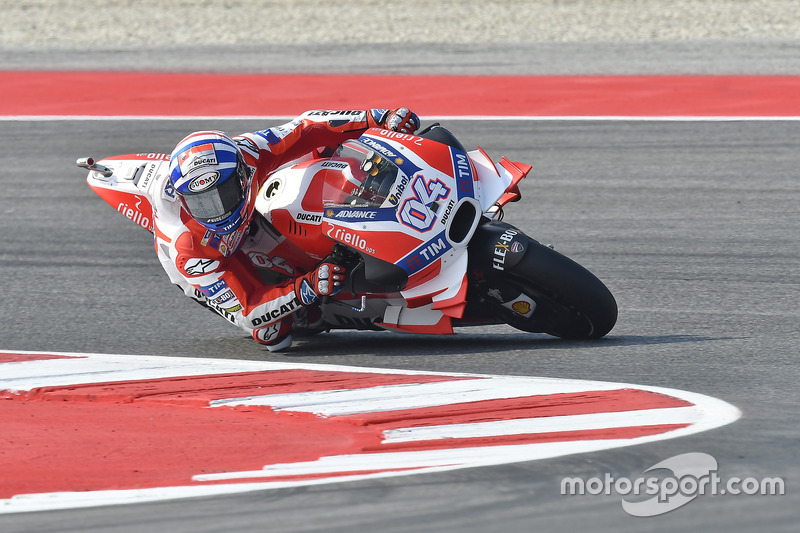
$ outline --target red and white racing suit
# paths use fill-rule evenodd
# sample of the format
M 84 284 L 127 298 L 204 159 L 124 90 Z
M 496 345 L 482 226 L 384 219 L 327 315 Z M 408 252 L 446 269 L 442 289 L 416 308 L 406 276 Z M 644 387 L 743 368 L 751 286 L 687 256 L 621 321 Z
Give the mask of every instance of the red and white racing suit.
M 156 196 L 153 200 L 155 245 L 160 262 L 173 283 L 181 287 L 186 295 L 199 301 L 251 334 L 258 341 L 268 345 L 285 336 L 291 329 L 291 316 L 303 307 L 295 293 L 295 278 L 307 272 L 293 263 L 291 258 L 269 255 L 284 240 L 258 218 L 227 235 L 218 235 L 208 230 L 192 218 L 179 201 L 166 173 L 155 186 Z M 309 111 L 287 124 L 233 137 L 243 153 L 245 162 L 254 173 L 248 213 L 252 211 L 258 191 L 271 173 L 283 165 L 309 155 L 318 148 L 335 147 L 346 139 L 356 138 L 368 128 L 379 126 L 387 111 L 375 109 L 368 111 Z M 280 281 L 272 284 L 265 283 L 265 269 Z

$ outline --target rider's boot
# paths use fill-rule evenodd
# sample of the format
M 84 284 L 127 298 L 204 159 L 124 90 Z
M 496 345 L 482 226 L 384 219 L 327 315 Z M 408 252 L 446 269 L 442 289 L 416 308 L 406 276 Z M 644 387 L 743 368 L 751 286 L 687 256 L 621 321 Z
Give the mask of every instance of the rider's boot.
M 278 321 L 267 325 L 259 329 L 253 330 L 252 335 L 255 340 L 261 344 L 266 346 L 270 352 L 279 351 L 288 348 L 292 345 L 292 321 L 291 317 L 286 317 Z

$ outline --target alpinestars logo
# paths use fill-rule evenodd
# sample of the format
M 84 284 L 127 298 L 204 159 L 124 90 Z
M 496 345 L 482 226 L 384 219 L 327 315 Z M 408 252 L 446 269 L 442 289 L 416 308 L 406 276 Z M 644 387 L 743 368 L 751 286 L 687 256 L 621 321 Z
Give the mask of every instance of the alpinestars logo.
M 184 271 L 191 276 L 196 276 L 205 274 L 214 270 L 219 266 L 219 262 L 211 259 L 193 258 L 187 261 L 184 266 Z
M 317 301 L 318 297 L 309 283 L 305 279 L 300 283 L 299 297 L 302 303 L 307 306 L 312 304 Z

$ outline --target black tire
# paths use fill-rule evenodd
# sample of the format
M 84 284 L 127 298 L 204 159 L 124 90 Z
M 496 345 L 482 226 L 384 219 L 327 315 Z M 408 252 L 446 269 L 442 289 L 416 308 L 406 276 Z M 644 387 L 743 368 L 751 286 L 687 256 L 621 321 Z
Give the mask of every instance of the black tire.
M 616 301 L 606 286 L 594 275 L 576 262 L 548 247 L 529 238 L 523 259 L 511 269 L 503 272 L 490 269 L 481 269 L 486 277 L 479 290 L 483 295 L 482 299 L 505 323 L 523 331 L 545 333 L 565 339 L 596 339 L 605 336 L 615 325 L 618 312 Z M 490 296 L 491 289 L 513 297 L 521 292 L 525 294 L 536 302 L 536 307 L 532 315 L 527 318 L 501 305 L 497 298 Z

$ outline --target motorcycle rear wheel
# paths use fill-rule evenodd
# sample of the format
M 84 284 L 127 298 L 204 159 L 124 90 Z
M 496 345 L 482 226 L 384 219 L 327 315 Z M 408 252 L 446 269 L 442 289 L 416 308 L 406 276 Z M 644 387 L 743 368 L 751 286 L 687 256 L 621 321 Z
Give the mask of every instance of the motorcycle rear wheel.
M 605 336 L 615 325 L 618 314 L 617 303 L 605 284 L 581 265 L 550 248 L 539 243 L 529 238 L 524 259 L 511 270 L 503 272 L 483 270 L 487 282 L 481 283 L 484 303 L 490 307 L 502 321 L 522 331 L 546 333 L 560 338 L 576 340 L 595 339 Z M 493 288 L 504 294 L 525 294 L 536 303 L 535 311 L 527 317 L 503 306 L 501 302 L 489 295 Z

